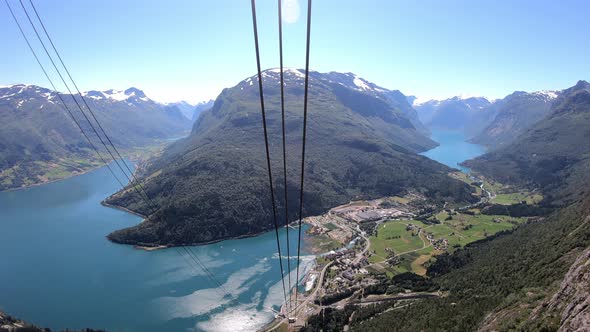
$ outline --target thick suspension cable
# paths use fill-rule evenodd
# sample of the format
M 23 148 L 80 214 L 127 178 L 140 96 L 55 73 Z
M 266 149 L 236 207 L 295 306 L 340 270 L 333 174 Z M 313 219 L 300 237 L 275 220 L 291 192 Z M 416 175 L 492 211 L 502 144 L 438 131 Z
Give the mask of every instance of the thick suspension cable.
M 271 165 L 270 154 L 266 121 L 266 114 L 264 104 L 264 100 L 262 80 L 262 74 L 260 60 L 257 25 L 255 0 L 251 0 L 252 14 L 253 26 L 255 42 L 256 55 L 257 69 L 259 88 L 260 103 L 261 109 L 265 146 L 269 186 L 271 196 L 273 217 L 279 259 L 281 278 L 285 303 L 287 302 L 286 290 L 285 288 L 284 273 L 279 235 L 278 229 L 277 214 L 275 200 Z
M 96 117 L 77 85 L 64 62 L 45 26 L 32 0 L 29 1 L 44 32 L 60 62 L 82 101 L 103 134 L 122 164 L 131 175 L 134 181 L 129 181 L 133 186 L 133 182 L 137 183 L 146 196 L 145 190 L 141 182 L 136 177 L 134 173 L 127 164 L 113 143 Z M 19 0 L 30 22 L 31 20 L 28 13 L 21 0 Z M 107 147 L 107 149 L 119 167 L 121 167 L 116 159 Z M 71 93 L 70 90 L 66 83 L 67 90 Z M 45 44 L 40 40 L 45 49 Z M 33 25 L 36 34 L 38 35 L 36 30 Z M 74 94 L 71 96 L 76 100 L 73 96 Z M 83 113 L 82 108 L 81 111 Z
M 117 159 L 113 154 L 106 143 L 101 136 L 92 122 L 83 110 L 83 108 L 75 97 L 66 81 L 47 48 L 28 12 L 22 1 L 23 0 L 19 0 L 22 8 L 27 18 L 46 54 L 65 87 L 67 89 L 76 105 L 90 126 L 97 137 L 122 173 L 127 179 L 133 189 L 141 196 L 146 196 L 141 198 L 145 200 L 145 201 L 150 200 L 150 204 L 155 208 L 155 206 L 145 191 L 145 190 L 140 182 L 138 186 L 133 185 L 133 181 Z M 103 134 L 113 150 L 118 152 L 107 134 L 102 130 Z M 102 128 L 100 123 L 86 103 L 86 105 L 89 111 L 100 128 Z M 133 172 L 130 172 L 131 176 L 138 182 Z M 119 157 L 124 164 L 124 161 L 119 153 Z M 58 54 L 57 49 L 53 50 Z M 62 65 L 67 69 L 62 61 Z M 130 170 L 125 163 L 128 171 Z M 81 93 L 78 94 L 83 98 Z M 154 214 L 151 211 L 150 214 Z M 155 211 L 157 212 L 157 207 Z
M 283 156 L 284 196 L 285 223 L 286 227 L 287 257 L 288 292 L 288 305 L 289 307 L 288 312 L 290 312 L 291 304 L 291 261 L 290 250 L 289 227 L 288 200 L 287 172 L 286 141 L 285 116 L 284 82 L 283 61 L 282 24 L 282 0 L 278 0 L 278 15 L 279 37 L 279 47 L 280 69 L 280 90 L 282 126 L 282 152 Z
M 60 71 L 42 39 L 26 8 L 21 0 L 19 0 L 22 8 L 26 15 L 28 20 L 44 50 L 63 83 L 80 111 L 111 157 L 122 173 L 127 179 L 131 186 L 142 197 L 145 201 L 149 200 L 148 207 L 151 203 L 151 208 L 157 212 L 158 209 L 148 196 L 141 182 L 138 181 L 134 174 L 129 168 L 112 142 L 104 130 L 102 126 L 86 102 L 79 90 L 77 90 L 80 97 L 84 102 L 88 110 L 96 122 L 113 150 L 119 157 L 121 162 L 116 158 L 98 132 L 96 128 L 92 123 L 75 97 Z M 50 41 L 55 52 L 58 56 L 72 83 L 76 85 L 59 54 L 48 33 L 44 26 L 42 21 L 31 0 L 30 2 L 38 19 L 42 26 L 47 37 Z M 127 175 L 125 169 L 121 166 L 120 162 L 123 163 L 128 172 L 130 172 L 131 177 Z M 134 185 L 134 181 L 139 184 L 136 186 Z M 150 214 L 155 214 L 155 212 L 150 212 Z M 134 180 L 131 179 L 132 176 Z
M 310 43 L 311 16 L 312 0 L 308 0 L 307 17 L 306 53 L 305 75 L 304 90 L 303 128 L 301 165 L 300 188 L 300 197 L 298 232 L 297 261 L 296 283 L 300 282 L 299 281 L 300 259 L 301 239 L 302 220 L 303 208 L 304 184 L 305 166 L 306 139 L 307 127 L 308 98 L 309 76 L 309 65 Z M 298 287 L 295 287 L 295 296 L 296 306 L 297 308 L 298 294 Z
M 63 98 L 56 88 L 55 85 L 45 69 L 33 48 L 28 39 L 14 13 L 10 5 L 7 0 L 4 0 L 21 34 L 29 48 L 39 66 L 53 89 L 63 105 L 65 109 L 73 121 L 82 133 L 92 148 L 97 154 L 101 160 L 107 167 L 112 175 L 121 186 L 121 188 L 125 186 L 115 173 L 108 163 L 101 154 L 98 149 L 90 139 L 83 129 L 79 122 L 75 117 L 65 102 Z
M 64 79 L 44 44 L 25 7 L 21 0 L 19 1 L 29 21 L 45 51 L 62 81 L 70 93 L 76 104 L 95 133 L 127 179 L 132 185 L 133 182 L 123 169 L 117 162 L 115 158 L 92 124 L 90 120 L 84 113 L 82 108 L 75 98 Z M 181 246 L 198 266 L 213 280 L 226 295 L 233 299 L 234 298 L 206 267 L 194 253 L 192 250 L 188 250 L 185 246 Z M 150 214 L 154 214 L 157 218 L 161 220 L 160 216 L 153 211 L 159 211 L 139 182 L 141 193 L 136 186 L 132 186 L 148 207 Z M 56 89 L 29 42 L 13 12 L 7 0 L 4 0 L 11 12 L 18 27 L 46 76 L 57 93 L 57 88 Z M 30 1 L 39 21 L 42 25 L 48 39 L 50 40 L 55 52 L 59 58 L 59 53 L 50 38 L 32 1 Z M 100 123 L 93 114 L 93 117 L 101 128 L 105 136 L 123 162 L 123 159 L 118 152 L 110 139 L 106 134 Z M 60 61 L 66 70 L 72 82 L 75 83 L 60 56 Z M 83 97 L 81 93 L 76 87 L 78 93 L 85 103 L 89 111 L 92 112 Z M 125 187 L 112 170 L 110 171 L 124 189 Z M 79 128 L 92 145 L 93 145 L 80 125 Z M 58 93 L 61 101 L 68 110 L 67 105 Z M 125 163 L 126 168 L 132 174 L 133 178 L 137 181 L 134 175 Z M 185 256 L 176 248 L 178 253 L 184 258 Z M 110 170 L 110 167 L 102 157 L 101 158 Z M 75 122 L 77 122 L 73 116 L 72 116 Z
M 53 66 L 58 75 L 63 83 L 70 94 L 74 102 L 86 120 L 101 143 L 124 175 L 129 179 L 125 171 L 121 166 L 101 136 L 92 123 L 75 97 L 66 81 L 47 48 L 41 37 L 26 8 L 21 0 L 19 0 L 22 8 L 25 13 L 28 20 L 44 50 L 46 54 Z

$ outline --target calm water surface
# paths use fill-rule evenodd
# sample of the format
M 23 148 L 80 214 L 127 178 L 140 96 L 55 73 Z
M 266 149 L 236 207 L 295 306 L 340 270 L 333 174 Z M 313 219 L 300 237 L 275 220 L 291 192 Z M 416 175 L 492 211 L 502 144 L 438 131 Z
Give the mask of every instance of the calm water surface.
M 100 201 L 117 190 L 117 183 L 105 167 L 89 173 L 62 181 L 22 190 L 0 193 L 0 310 L 38 325 L 54 329 L 91 327 L 107 329 L 111 331 L 252 331 L 274 318 L 271 308 L 282 303 L 282 292 L 274 232 L 247 239 L 225 241 L 192 249 L 236 300 L 227 299 L 199 267 L 189 265 L 176 249 L 170 249 L 148 252 L 109 242 L 105 237 L 110 231 L 138 224 L 140 218 L 121 211 L 101 206 Z M 304 263 L 309 263 L 313 258 L 306 255 Z
M 467 139 L 463 133 L 454 131 L 433 131 L 431 138 L 440 144 L 439 146 L 421 154 L 448 166 L 459 169 L 464 172 L 469 172 L 468 168 L 458 165 L 463 161 L 477 157 L 485 153 L 485 148 L 479 145 L 469 143 L 465 141 Z
M 192 249 L 236 300 L 228 299 L 198 267 L 188 265 L 186 260 L 174 249 L 147 252 L 107 241 L 105 236 L 113 230 L 134 225 L 141 221 L 139 217 L 99 205 L 103 199 L 117 190 L 116 182 L 105 167 L 87 174 L 58 182 L 23 190 L 0 193 L 0 310 L 38 325 L 54 329 L 91 327 L 107 329 L 111 331 L 254 331 L 273 318 L 271 307 L 280 305 L 282 297 L 274 232 L 247 239 L 226 241 Z M 481 155 L 485 150 L 477 145 L 466 143 L 463 134 L 455 132 L 433 132 L 432 138 L 441 145 L 423 154 L 449 166 L 466 170 L 457 163 Z M 313 258 L 307 255 L 304 262 L 310 262 Z

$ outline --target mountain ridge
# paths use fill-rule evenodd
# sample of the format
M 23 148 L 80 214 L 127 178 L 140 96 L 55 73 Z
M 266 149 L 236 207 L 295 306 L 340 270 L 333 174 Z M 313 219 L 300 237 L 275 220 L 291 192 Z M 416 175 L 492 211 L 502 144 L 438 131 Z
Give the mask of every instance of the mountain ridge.
M 495 117 L 480 133 L 469 139 L 469 141 L 478 144 L 480 144 L 492 149 L 508 144 L 517 138 L 521 134 L 530 128 L 536 123 L 546 117 L 551 113 L 552 104 L 558 97 L 561 92 L 555 91 L 539 91 L 533 92 L 515 91 L 515 92 L 493 103 L 488 107 L 494 109 Z
M 243 80 L 233 87 L 224 89 L 209 110 L 202 113 L 194 125 L 190 136 L 170 145 L 159 158 L 151 160 L 140 175 L 146 190 L 162 208 L 137 226 L 111 233 L 108 238 L 119 243 L 136 244 L 140 243 L 172 245 L 202 243 L 256 234 L 271 229 L 272 222 L 265 163 L 257 79 L 256 74 Z M 407 114 L 393 106 L 380 88 L 351 74 L 310 72 L 309 122 L 304 215 L 316 215 L 332 207 L 355 199 L 400 194 L 414 190 L 441 204 L 445 201 L 476 201 L 468 186 L 447 176 L 450 169 L 415 153 L 434 147 L 436 143 L 416 130 Z M 289 202 L 292 220 L 296 220 L 298 183 L 292 176 L 298 173 L 302 123 L 303 71 L 289 68 L 285 73 L 285 100 L 287 141 Z M 283 191 L 280 152 L 279 72 L 275 68 L 262 72 L 273 170 L 274 169 L 277 200 L 280 204 Z M 106 203 L 124 207 L 150 215 L 145 206 L 133 202 L 130 192 L 122 191 L 107 199 Z
M 33 85 L 16 84 L 0 88 L 0 190 L 13 189 L 64 178 L 73 174 L 78 174 L 101 164 L 100 160 L 64 108 L 56 92 L 49 89 Z M 84 93 L 86 102 L 92 107 L 94 113 L 117 148 L 126 150 L 154 143 L 158 139 L 165 139 L 182 135 L 190 128 L 190 122 L 184 119 L 177 107 L 163 106 L 146 97 L 141 90 L 131 88 L 126 90 L 89 91 Z M 106 153 L 74 102 L 71 95 L 59 93 L 72 113 L 99 150 Z M 77 102 L 85 107 L 78 96 Z
M 559 204 L 569 204 L 583 195 L 578 188 L 577 183 L 586 183 L 588 179 L 588 173 L 582 170 L 590 166 L 590 148 L 579 142 L 587 142 L 590 137 L 590 84 L 582 81 L 576 85 L 563 91 L 553 104 L 549 115 L 535 124 L 510 144 L 479 157 L 463 163 L 475 171 L 483 173 L 502 182 L 512 183 L 542 188 L 548 194 L 547 199 Z

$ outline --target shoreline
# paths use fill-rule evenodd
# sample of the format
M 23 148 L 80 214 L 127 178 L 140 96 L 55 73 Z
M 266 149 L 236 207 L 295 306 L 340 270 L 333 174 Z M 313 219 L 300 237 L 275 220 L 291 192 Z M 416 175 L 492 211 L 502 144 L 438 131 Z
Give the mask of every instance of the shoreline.
M 0 190 L 0 193 L 5 192 L 17 191 L 22 190 L 28 189 L 39 186 L 53 183 L 65 180 L 86 174 L 88 173 L 106 166 L 102 163 L 98 165 L 82 171 L 79 173 L 69 175 L 63 178 L 46 181 L 32 184 L 15 188 Z M 138 152 L 133 150 L 138 150 L 143 148 L 152 146 L 150 143 L 149 145 L 143 146 L 132 147 L 132 151 L 127 151 L 123 152 L 124 158 L 137 164 L 141 162 L 143 158 L 134 156 Z M 163 138 L 157 140 L 162 140 L 160 144 L 156 142 L 155 145 L 160 145 L 162 144 L 165 146 L 174 141 L 187 137 L 188 136 L 180 136 L 182 137 Z M 134 175 L 137 170 L 137 165 L 134 170 Z M 113 161 L 110 161 L 109 164 L 110 165 Z
M 259 232 L 252 234 L 241 235 L 222 239 L 213 240 L 205 242 L 193 243 L 185 244 L 165 245 L 154 243 L 124 243 L 113 241 L 110 239 L 108 239 L 110 242 L 122 245 L 128 245 L 133 246 L 138 249 L 149 251 L 178 247 L 189 246 L 200 246 L 212 244 L 225 241 L 233 240 L 237 240 L 255 237 L 271 231 L 273 229 Z M 147 217 L 139 213 L 118 205 L 113 205 L 102 201 L 101 205 L 111 208 L 123 211 L 137 216 L 143 218 L 143 219 L 140 223 L 144 222 Z M 282 226 L 281 228 L 288 227 L 286 226 Z
M 147 216 L 143 215 L 140 213 L 121 206 L 109 204 L 104 200 L 100 202 L 100 204 L 106 207 L 115 209 L 123 211 L 134 215 L 142 218 L 143 219 L 140 223 L 146 220 Z
M 0 193 L 17 191 L 29 189 L 36 187 L 53 183 L 66 180 L 68 179 L 87 174 L 101 168 L 106 166 L 103 165 L 99 165 L 95 167 L 92 167 L 79 173 L 73 174 L 66 177 L 49 181 L 41 182 L 28 185 L 15 188 L 11 188 L 2 190 L 0 190 Z

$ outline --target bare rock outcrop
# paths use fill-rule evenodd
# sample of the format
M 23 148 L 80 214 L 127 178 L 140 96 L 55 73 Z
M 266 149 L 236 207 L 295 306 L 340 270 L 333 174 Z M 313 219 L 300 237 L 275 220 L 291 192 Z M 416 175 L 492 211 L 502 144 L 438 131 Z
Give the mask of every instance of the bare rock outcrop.
M 546 315 L 553 315 L 560 317 L 559 332 L 574 331 L 590 331 L 590 248 L 586 248 L 578 257 L 572 265 L 562 281 L 559 289 L 550 299 L 545 301 L 534 310 L 530 318 L 532 320 L 540 318 Z

